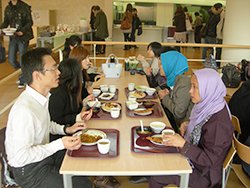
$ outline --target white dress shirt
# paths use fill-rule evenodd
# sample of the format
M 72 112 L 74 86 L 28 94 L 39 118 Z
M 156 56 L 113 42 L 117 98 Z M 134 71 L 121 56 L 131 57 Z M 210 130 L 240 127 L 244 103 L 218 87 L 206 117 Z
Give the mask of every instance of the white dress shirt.
M 65 134 L 63 130 L 64 126 L 62 126 L 51 121 L 48 109 L 48 103 L 50 94 L 46 97 L 45 97 L 27 85 L 25 91 L 20 95 L 10 111 L 8 119 L 5 144 L 8 161 L 9 165 L 13 167 L 21 167 L 25 165 L 40 161 L 44 159 L 58 151 L 64 149 L 62 139 L 58 139 L 50 143 L 49 140 L 49 133 L 56 134 Z

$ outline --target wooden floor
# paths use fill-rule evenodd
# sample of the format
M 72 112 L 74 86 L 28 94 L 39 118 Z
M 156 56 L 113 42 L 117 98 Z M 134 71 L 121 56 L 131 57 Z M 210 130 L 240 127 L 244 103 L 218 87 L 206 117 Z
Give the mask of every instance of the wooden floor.
M 18 75 L 12 67 L 6 62 L 1 64 L 0 65 L 0 111 L 1 111 L 8 106 L 11 106 L 16 98 L 23 90 L 18 89 L 16 82 L 18 79 Z M 123 57 L 136 56 L 139 54 L 146 56 L 146 46 L 141 46 L 137 49 L 133 49 L 126 51 L 123 50 L 123 46 L 107 46 L 106 54 L 102 55 L 98 55 L 97 57 L 107 57 L 110 53 L 114 53 L 118 57 Z M 201 58 L 201 52 L 200 48 L 182 48 L 181 50 L 184 55 L 189 59 L 197 59 Z M 148 183 L 136 184 L 132 184 L 128 181 L 128 177 L 117 177 L 121 184 L 120 188 L 144 188 L 148 187 Z M 237 178 L 233 171 L 231 171 L 227 185 L 227 188 L 244 188 L 243 184 Z M 0 129 L 6 126 L 9 111 L 9 107 L 8 110 L 0 116 Z M 203 67 L 202 62 L 189 62 L 189 69 L 188 74 L 191 74 L 192 69 L 199 69 Z M 100 64 L 105 62 L 105 60 L 97 60 L 97 66 L 100 66 Z M 11 78 L 4 81 L 9 75 L 15 73 Z M 91 56 L 93 56 L 92 50 L 88 47 L 91 53 Z

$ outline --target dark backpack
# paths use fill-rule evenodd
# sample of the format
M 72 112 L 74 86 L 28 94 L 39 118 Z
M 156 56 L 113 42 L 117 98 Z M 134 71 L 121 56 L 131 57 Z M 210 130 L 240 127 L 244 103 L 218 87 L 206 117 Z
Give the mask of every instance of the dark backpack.
M 222 68 L 222 74 L 223 72 L 222 79 L 226 87 L 231 88 L 236 88 L 240 85 L 241 79 L 241 72 L 235 65 L 228 63 L 230 64 L 228 64 Z
M 244 81 L 248 80 L 250 77 L 250 61 L 248 61 L 244 59 L 243 59 L 240 64 L 241 64 L 241 80 Z

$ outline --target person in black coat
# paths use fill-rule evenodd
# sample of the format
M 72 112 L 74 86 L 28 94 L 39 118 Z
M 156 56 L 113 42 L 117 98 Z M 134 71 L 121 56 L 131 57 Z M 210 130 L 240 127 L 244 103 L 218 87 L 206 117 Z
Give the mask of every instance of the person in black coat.
M 80 45 L 82 41 L 80 37 L 76 35 L 73 35 L 65 39 L 64 48 L 62 51 L 63 55 L 63 59 L 69 58 L 69 55 L 72 49 L 75 47 Z
M 133 19 L 132 17 L 132 28 L 131 32 L 130 39 L 132 42 L 135 42 L 135 34 L 137 29 L 140 29 L 138 28 L 143 26 L 142 25 L 141 21 L 138 16 L 137 14 L 137 10 L 138 9 L 134 8 L 132 10 Z M 138 48 L 136 45 L 132 45 L 131 47 Z
M 59 86 L 51 91 L 51 94 L 49 102 L 49 109 L 51 120 L 59 124 L 71 126 L 78 121 L 86 121 L 90 119 L 92 115 L 92 111 L 82 111 L 82 101 L 81 97 L 82 85 L 82 78 L 81 67 L 77 60 L 73 59 L 66 59 L 60 63 L 59 68 L 61 73 L 59 82 Z M 51 141 L 61 137 L 61 135 L 50 135 Z
M 229 107 L 232 114 L 236 116 L 239 120 L 241 129 L 241 133 L 242 132 L 239 137 L 239 141 L 242 143 L 245 143 L 247 139 L 250 134 L 250 123 L 249 125 L 250 119 L 250 115 L 249 117 L 250 111 L 250 80 L 247 80 L 246 82 L 242 84 L 240 88 L 234 93 L 230 101 L 229 102 Z

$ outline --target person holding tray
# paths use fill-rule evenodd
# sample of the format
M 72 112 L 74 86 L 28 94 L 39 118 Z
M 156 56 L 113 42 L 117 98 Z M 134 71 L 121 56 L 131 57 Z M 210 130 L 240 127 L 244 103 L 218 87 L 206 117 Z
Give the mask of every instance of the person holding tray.
M 170 135 L 163 135 L 163 143 L 168 146 L 178 147 L 181 154 L 188 158 L 190 164 L 193 170 L 189 179 L 189 187 L 197 188 L 202 187 L 204 188 L 209 187 L 221 187 L 222 172 L 223 164 L 225 158 L 231 145 L 233 136 L 234 129 L 231 120 L 231 114 L 224 98 L 226 94 L 226 88 L 219 75 L 215 70 L 207 68 L 195 71 L 191 78 L 191 86 L 190 93 L 194 106 L 191 113 L 190 120 L 187 126 L 182 126 L 182 131 L 181 132 L 184 137 L 178 134 Z M 150 188 L 161 188 L 169 184 L 174 184 L 178 185 L 180 180 L 180 176 L 155 176 L 150 178 L 149 185 Z

